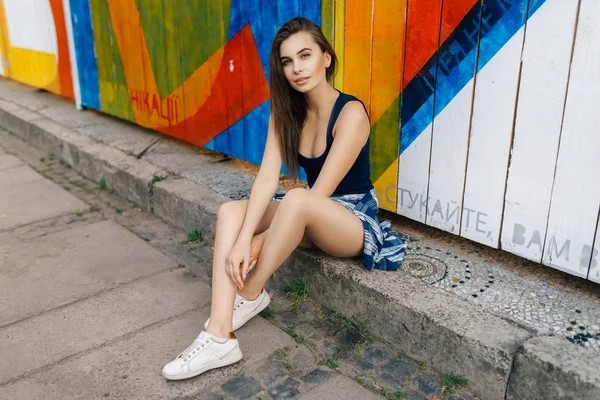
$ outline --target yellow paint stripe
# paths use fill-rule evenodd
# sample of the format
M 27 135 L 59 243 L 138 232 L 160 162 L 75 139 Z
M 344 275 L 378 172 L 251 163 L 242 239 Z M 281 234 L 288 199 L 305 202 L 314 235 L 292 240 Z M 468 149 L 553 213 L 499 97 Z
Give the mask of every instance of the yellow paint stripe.
M 371 84 L 371 118 L 373 124 L 382 116 L 398 96 L 400 92 L 404 51 L 406 0 L 379 0 L 375 2 L 373 36 L 373 54 Z
M 3 0 L 0 0 L 0 62 L 2 66 L 5 76 L 10 76 L 10 66 L 8 62 L 8 50 L 10 47 L 10 43 L 8 35 L 8 31 Z
M 372 15 L 373 0 L 346 0 L 346 5 L 348 12 L 345 19 L 345 49 L 344 74 L 344 87 L 345 91 L 357 97 L 364 102 L 370 113 L 370 92 L 372 44 Z
M 374 184 L 379 203 L 379 207 L 388 211 L 397 212 L 396 208 L 397 200 L 397 189 L 398 159 L 396 159 L 380 177 Z
M 13 66 L 11 69 L 10 78 L 27 84 L 35 87 L 48 89 L 52 91 L 57 88 L 58 77 L 57 60 L 54 54 L 16 47 L 10 47 L 8 53 L 8 58 L 9 64 Z
M 338 64 L 336 77 L 334 81 L 334 86 L 342 92 L 344 89 L 344 70 L 345 48 L 345 0 L 335 0 L 334 17 L 335 22 L 334 31 L 334 47 L 338 60 Z

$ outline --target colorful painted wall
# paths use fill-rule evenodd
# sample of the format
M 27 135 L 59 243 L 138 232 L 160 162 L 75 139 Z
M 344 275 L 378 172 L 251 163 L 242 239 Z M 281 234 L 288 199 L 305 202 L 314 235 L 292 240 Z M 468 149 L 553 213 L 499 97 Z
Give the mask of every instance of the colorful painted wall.
M 72 78 L 67 29 L 62 0 L 0 0 L 0 75 L 71 98 L 73 98 L 73 82 Z
M 0 51 L 3 75 L 71 97 L 72 90 L 78 103 L 214 150 L 258 164 L 262 158 L 269 114 L 268 55 L 275 30 L 291 17 L 302 14 L 319 24 L 332 41 L 341 62 L 334 86 L 364 100 L 372 119 L 372 176 L 382 208 L 480 243 L 504 250 L 600 283 L 600 136 L 596 131 L 600 121 L 600 15 L 595 0 L 203 0 L 0 0 Z M 73 57 L 73 85 L 69 85 L 69 49 Z

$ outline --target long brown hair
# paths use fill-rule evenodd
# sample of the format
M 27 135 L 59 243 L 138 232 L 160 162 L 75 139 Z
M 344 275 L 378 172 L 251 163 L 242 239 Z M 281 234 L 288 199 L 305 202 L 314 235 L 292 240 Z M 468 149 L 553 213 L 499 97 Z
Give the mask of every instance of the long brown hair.
M 331 81 L 335 75 L 337 60 L 334 50 L 319 27 L 307 18 L 297 17 L 288 21 L 277 31 L 272 44 L 269 60 L 270 76 L 271 113 L 276 135 L 279 139 L 282 156 L 292 177 L 297 177 L 299 172 L 298 153 L 300 135 L 305 122 L 308 106 L 304 95 L 291 87 L 284 74 L 280 58 L 280 44 L 294 33 L 303 32 L 310 33 L 323 52 L 328 53 L 331 57 L 331 62 L 326 71 L 326 80 Z

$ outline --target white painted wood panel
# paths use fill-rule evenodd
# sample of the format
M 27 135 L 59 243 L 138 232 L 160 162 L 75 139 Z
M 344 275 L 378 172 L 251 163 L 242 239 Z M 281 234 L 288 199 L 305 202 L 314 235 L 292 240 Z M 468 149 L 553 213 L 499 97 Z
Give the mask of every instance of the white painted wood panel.
M 455 234 L 459 234 L 466 165 L 470 118 L 473 95 L 473 79 L 471 79 L 451 102 L 440 113 L 434 122 L 429 187 L 429 195 L 430 199 L 428 206 L 427 224 Z
M 587 277 L 590 260 L 590 251 L 597 226 L 598 211 L 600 200 L 600 119 L 598 110 L 600 110 L 600 9 L 596 0 L 582 0 L 575 41 L 575 45 L 566 102 L 564 119 L 551 203 L 547 234 L 544 248 L 543 263 L 579 276 Z
M 545 236 L 563 113 L 578 3 L 572 0 L 555 0 L 546 2 L 527 22 L 522 62 L 522 71 L 511 160 L 509 170 L 501 239 L 502 249 L 537 262 L 541 261 Z
M 477 75 L 475 90 L 471 132 L 461 228 L 461 236 L 492 247 L 498 247 L 500 234 L 502 213 L 513 124 L 524 28 L 518 30 Z M 480 53 L 483 46 L 493 46 L 488 41 L 493 41 L 495 32 L 491 32 L 480 41 Z
M 591 260 L 590 261 L 590 268 L 588 278 L 589 279 L 595 282 L 600 283 L 600 220 L 597 226 L 595 238 L 595 242 L 593 248 L 589 252 Z
M 420 222 L 425 222 L 426 209 L 427 205 L 427 187 L 429 172 L 429 160 L 430 156 L 432 124 L 429 124 L 426 128 L 402 154 L 399 159 L 398 188 L 398 194 L 397 213 Z
M 54 21 L 49 1 L 29 0 L 4 0 L 4 4 L 8 34 L 10 40 L 11 46 L 34 50 L 52 54 L 57 54 L 57 45 L 56 32 L 54 28 Z

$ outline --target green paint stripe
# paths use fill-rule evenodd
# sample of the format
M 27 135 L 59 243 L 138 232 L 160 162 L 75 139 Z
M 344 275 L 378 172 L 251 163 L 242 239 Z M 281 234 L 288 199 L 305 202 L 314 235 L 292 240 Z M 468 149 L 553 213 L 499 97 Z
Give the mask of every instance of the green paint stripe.
M 371 175 L 373 182 L 380 178 L 399 156 L 399 99 L 399 95 L 372 128 L 371 133 L 370 153 L 371 167 Z
M 97 58 L 99 87 L 100 87 L 100 94 L 101 110 L 107 113 L 136 123 L 135 117 L 130 103 L 128 90 L 121 58 L 113 28 L 108 6 L 105 0 L 91 0 L 90 5 L 92 17 L 95 50 Z
M 193 0 L 161 0 L 137 0 L 141 23 L 148 47 L 149 55 L 159 91 L 163 98 L 177 88 L 218 50 L 226 44 L 231 6 L 231 0 L 205 0 L 201 1 Z M 179 69 L 174 75 L 168 72 L 173 68 Z M 176 76 L 180 80 L 172 80 Z
M 322 0 L 321 7 L 321 27 L 324 34 L 330 43 L 333 43 L 334 32 L 333 19 L 333 6 L 334 8 L 333 2 L 336 0 Z

